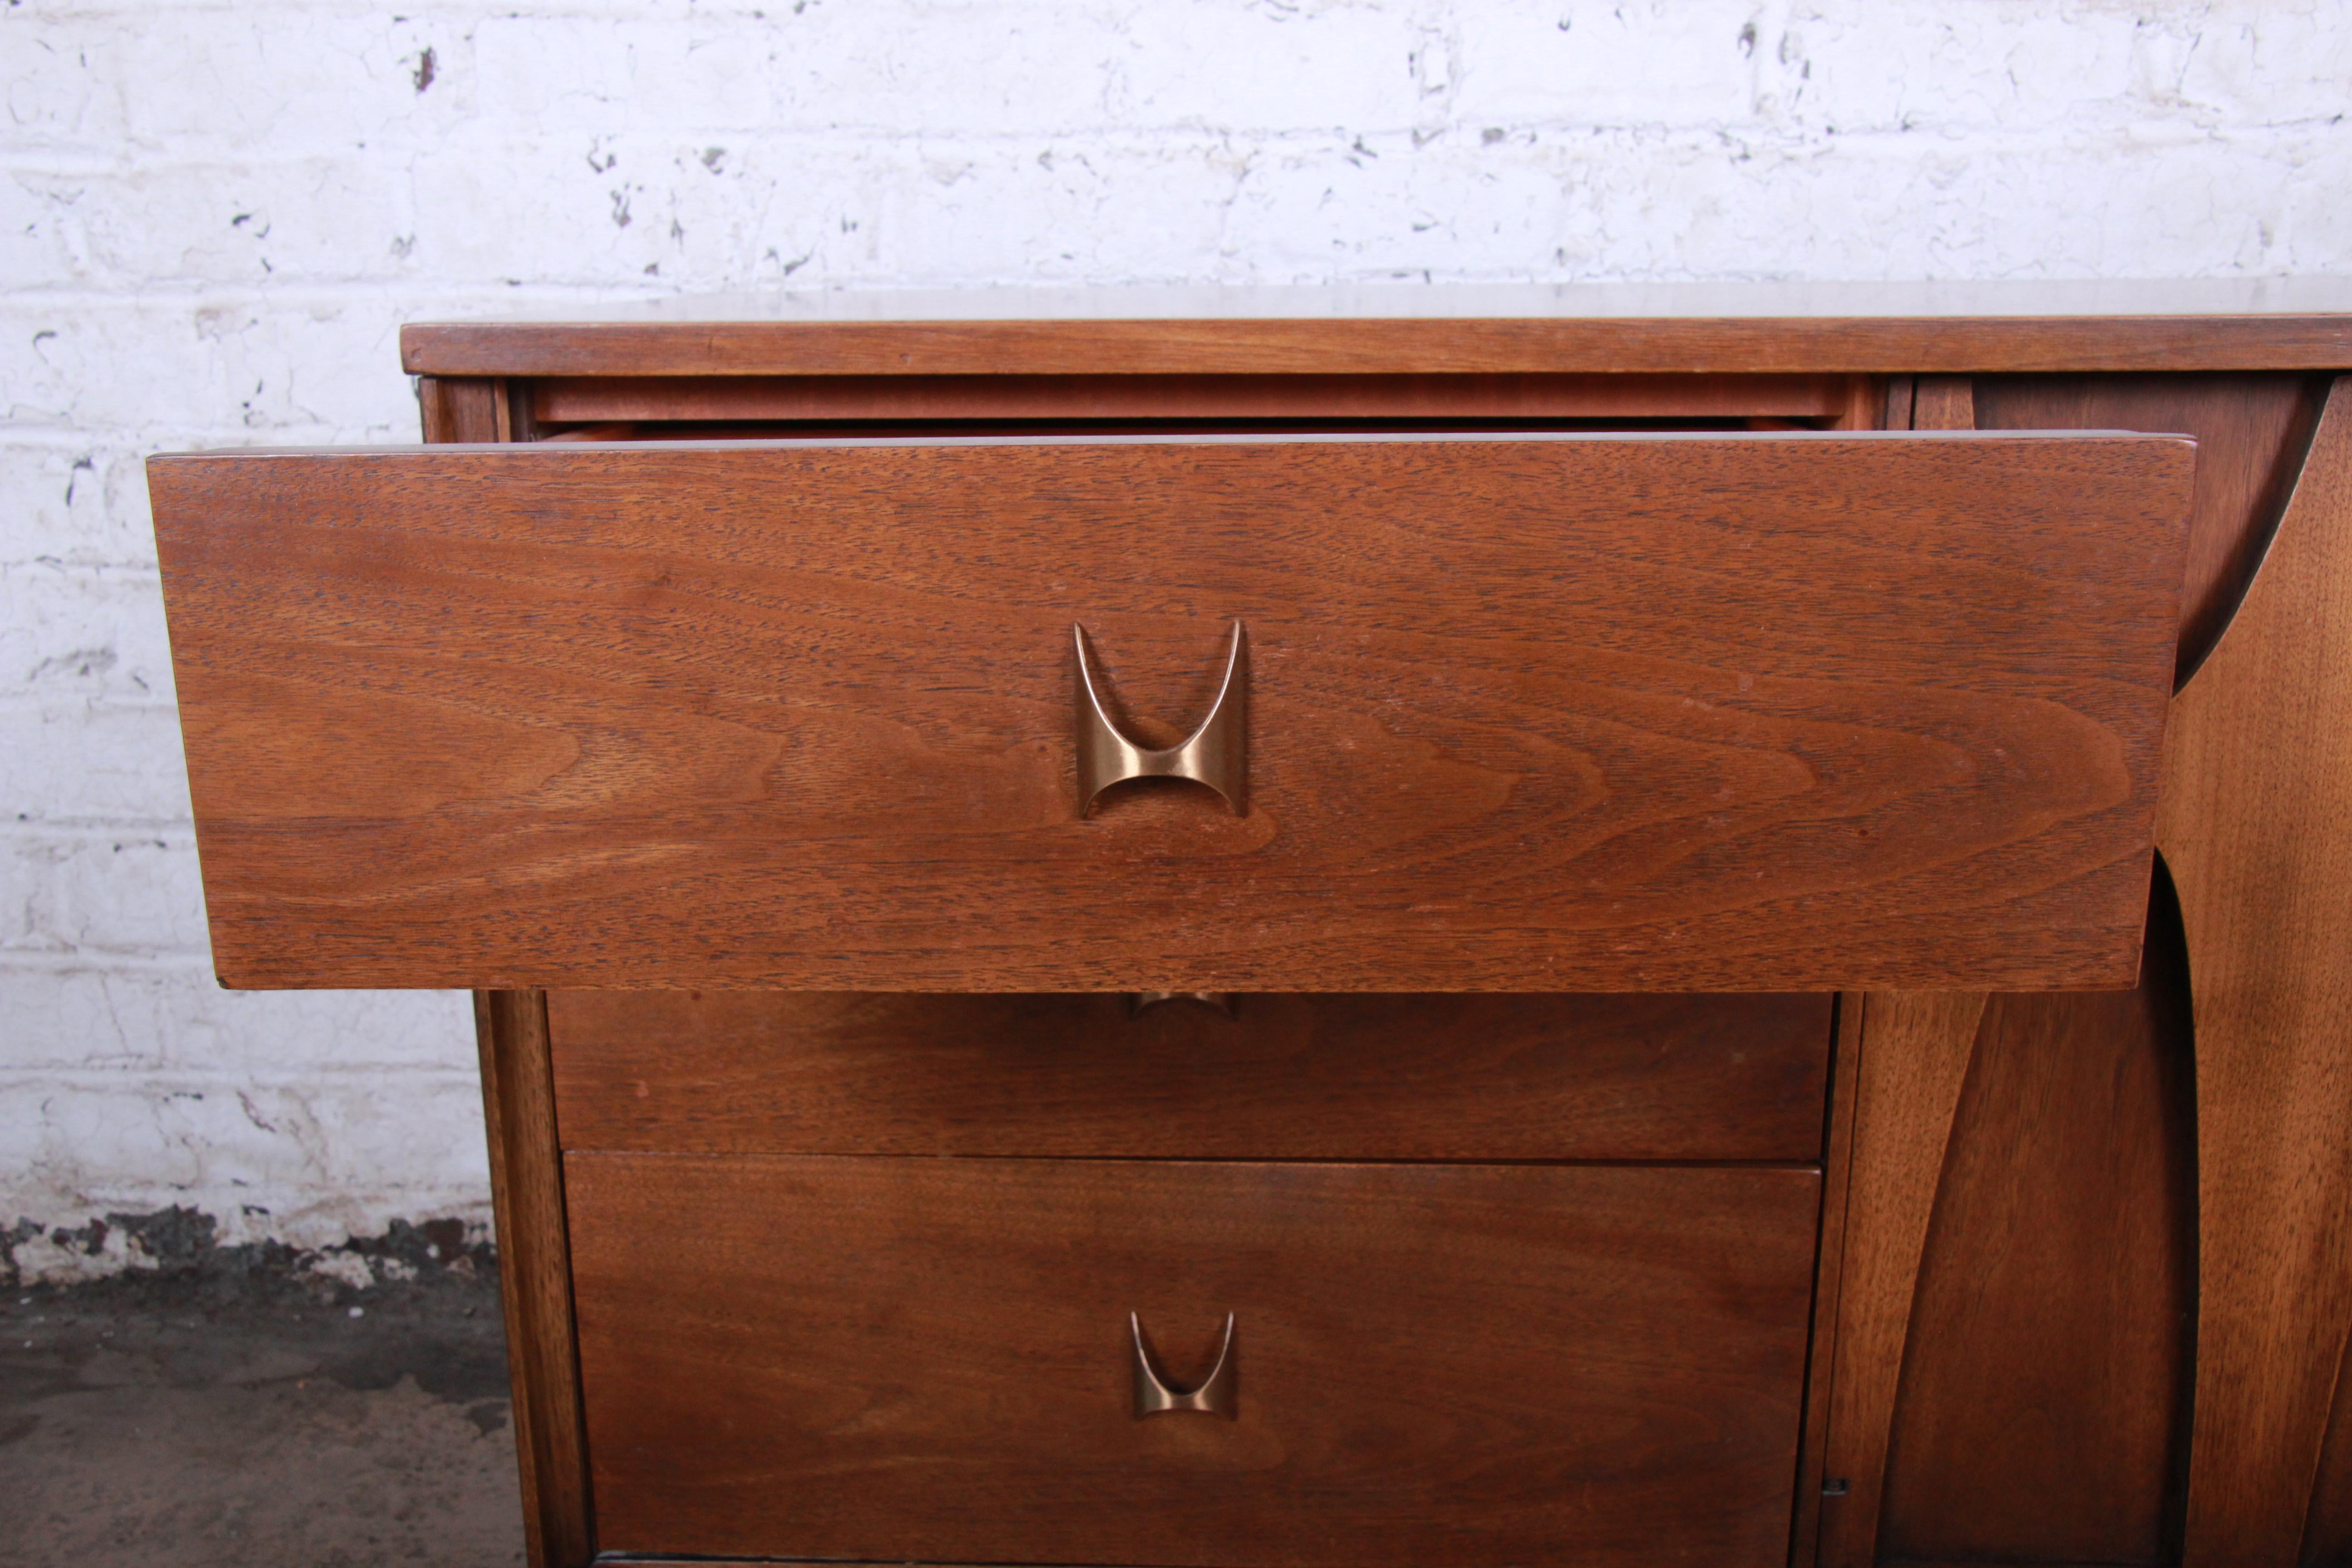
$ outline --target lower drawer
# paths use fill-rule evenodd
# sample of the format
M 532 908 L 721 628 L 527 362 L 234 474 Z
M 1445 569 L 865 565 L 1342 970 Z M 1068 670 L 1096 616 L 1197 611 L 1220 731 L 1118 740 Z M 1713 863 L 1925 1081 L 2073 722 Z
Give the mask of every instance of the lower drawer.
M 1171 1002 L 1132 1016 L 1119 994 L 556 991 L 548 995 L 561 1136 L 565 1147 L 654 1152 L 1092 1156 L 1236 1159 L 1811 1161 L 1821 1157 L 1832 1009 L 1828 994 L 1248 994 L 1229 1017 L 1191 1002 Z
M 1163 1565 L 1705 1563 L 1716 1568 L 1781 1563 L 1787 1552 L 1820 1178 L 1812 1169 L 1308 1164 L 571 1153 L 564 1162 L 598 1544 L 625 1553 Z M 1136 1414 L 1134 1313 L 1174 1387 L 1203 1373 L 1232 1313 L 1233 1413 Z

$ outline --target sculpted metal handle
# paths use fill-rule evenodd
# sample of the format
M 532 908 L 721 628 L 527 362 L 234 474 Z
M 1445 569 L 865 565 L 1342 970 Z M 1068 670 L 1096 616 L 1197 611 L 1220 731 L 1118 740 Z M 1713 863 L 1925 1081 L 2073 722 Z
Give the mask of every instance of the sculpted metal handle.
M 1172 1001 L 1190 1001 L 1208 1007 L 1231 1019 L 1236 1016 L 1235 1002 L 1232 993 L 1210 991 L 1143 991 L 1127 994 L 1128 1015 L 1131 1018 L 1154 1006 Z
M 1099 793 L 1115 784 L 1137 778 L 1171 777 L 1193 780 L 1217 791 L 1236 816 L 1246 815 L 1246 677 L 1244 626 L 1238 620 L 1233 624 L 1225 674 L 1210 712 L 1186 739 L 1171 749 L 1150 750 L 1134 743 L 1111 721 L 1097 692 L 1087 637 L 1082 626 L 1073 626 L 1076 676 L 1077 761 L 1081 816 L 1087 815 Z
M 1214 1365 L 1204 1379 L 1189 1390 L 1176 1390 L 1161 1376 L 1144 1343 L 1138 1315 L 1130 1312 L 1134 1413 L 1136 1418 L 1169 1412 L 1197 1411 L 1232 1419 L 1237 1417 L 1234 1358 L 1234 1316 L 1228 1312 Z

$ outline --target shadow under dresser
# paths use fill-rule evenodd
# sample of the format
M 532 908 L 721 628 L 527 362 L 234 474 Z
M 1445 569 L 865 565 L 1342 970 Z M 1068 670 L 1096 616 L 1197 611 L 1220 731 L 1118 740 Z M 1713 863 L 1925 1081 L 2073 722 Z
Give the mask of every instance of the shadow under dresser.
M 1572 289 L 938 301 L 410 328 L 426 446 L 159 457 L 149 465 L 216 964 L 225 984 L 467 987 L 477 1004 L 532 1561 L 803 1560 L 1230 1568 L 1444 1563 L 2305 1563 L 2352 1549 L 2352 1417 L 2337 1410 L 2352 1112 L 2343 1018 L 2352 597 L 2352 300 L 2214 287 L 2121 312 L 1924 289 L 1833 315 L 1768 290 L 1629 314 Z

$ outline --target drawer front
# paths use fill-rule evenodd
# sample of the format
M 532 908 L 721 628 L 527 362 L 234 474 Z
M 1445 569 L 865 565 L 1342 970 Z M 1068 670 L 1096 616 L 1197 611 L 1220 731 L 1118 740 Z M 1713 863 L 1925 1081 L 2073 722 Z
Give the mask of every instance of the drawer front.
M 150 467 L 216 964 L 229 984 L 1051 990 L 1755 990 L 2126 985 L 2135 978 L 2193 447 L 2180 438 L 2129 436 L 1784 437 L 949 441 L 199 455 Z M 1217 698 L 1234 622 L 1247 626 L 1223 758 L 1229 798 L 1172 778 L 1120 785 L 1085 809 L 1073 624 L 1091 637 L 1106 719 L 1141 749 L 1172 746 Z
M 571 1154 L 564 1163 L 598 1542 L 608 1552 L 743 1556 L 1170 1565 L 1782 1563 L 1786 1560 L 1819 1184 L 1811 1170 L 1237 1164 Z M 1137 1418 L 1131 1312 L 1173 1389 L 1205 1372 L 1227 1313 L 1234 1315 L 1232 1417 L 1185 1410 Z
M 1568 1159 L 1813 1161 L 1821 1156 L 1832 1013 L 1827 995 L 1246 994 L 1233 999 L 1230 1016 L 1187 999 L 1134 1012 L 1120 994 L 556 992 L 548 997 L 559 1127 L 566 1148 L 617 1151 L 1307 1159 Z

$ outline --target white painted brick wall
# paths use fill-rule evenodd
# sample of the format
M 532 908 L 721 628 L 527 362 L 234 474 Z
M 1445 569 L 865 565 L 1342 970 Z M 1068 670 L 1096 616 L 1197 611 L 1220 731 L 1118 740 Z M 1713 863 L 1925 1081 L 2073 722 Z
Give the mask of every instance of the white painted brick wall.
M 186 445 L 411 440 L 416 419 L 394 340 L 403 320 L 690 290 L 1145 281 L 2179 276 L 2352 271 L 2352 12 L 2333 3 L 1674 3 L 1441 4 L 1441 0 L 925 4 L 840 0 L 526 0 L 414 7 L 264 0 L 101 5 L 7 0 L 0 12 L 0 1226 L 188 1204 L 219 1218 L 225 1238 L 325 1243 L 404 1217 L 483 1214 L 486 1190 L 467 1009 L 452 995 L 224 994 L 211 984 L 140 459 Z

